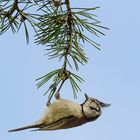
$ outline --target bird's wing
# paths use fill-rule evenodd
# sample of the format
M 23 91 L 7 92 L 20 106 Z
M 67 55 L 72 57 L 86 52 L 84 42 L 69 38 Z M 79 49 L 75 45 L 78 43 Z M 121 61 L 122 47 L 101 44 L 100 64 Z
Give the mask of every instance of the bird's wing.
M 74 125 L 78 118 L 77 118 L 74 116 L 70 116 L 68 117 L 62 118 L 56 121 L 49 124 L 44 125 L 39 128 L 39 129 L 34 130 L 32 131 L 41 130 L 51 130 L 64 129 L 73 127 L 76 125 Z
M 59 122 L 59 121 L 64 119 L 62 118 L 66 119 L 72 116 L 72 118 L 78 118 L 76 117 L 80 116 L 81 111 L 79 110 L 81 109 L 78 104 L 78 107 L 76 104 L 76 108 L 74 105 L 68 104 L 70 103 L 64 100 L 62 103 L 62 101 L 58 101 L 48 107 L 46 111 L 39 121 L 42 124 L 44 124 L 48 126 L 49 125 L 54 123 L 55 122 Z
M 80 106 L 72 102 L 72 103 L 68 101 L 62 100 L 62 101 L 60 100 L 49 106 L 43 116 L 39 121 L 41 124 L 45 124 L 41 127 L 39 127 L 39 130 L 51 130 L 62 129 L 67 128 L 74 127 L 78 120 L 81 115 Z

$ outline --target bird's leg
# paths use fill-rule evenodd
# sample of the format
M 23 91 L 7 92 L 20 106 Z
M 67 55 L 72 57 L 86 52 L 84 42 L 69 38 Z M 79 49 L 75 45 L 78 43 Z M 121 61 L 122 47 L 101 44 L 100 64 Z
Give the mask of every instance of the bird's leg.
M 51 104 L 51 100 L 53 95 L 50 96 L 52 97 L 49 97 L 47 102 L 46 105 L 48 108 Z
M 60 100 L 61 99 L 60 94 L 58 91 L 55 93 L 55 98 L 56 100 Z
M 60 100 L 61 99 L 60 94 L 58 91 L 55 93 L 55 98 L 56 100 Z M 48 107 L 51 105 L 51 101 L 52 95 L 48 100 L 46 104 L 47 108 Z
M 50 102 L 56 90 L 56 86 L 53 84 L 51 85 L 52 91 L 53 92 L 49 95 L 48 100 L 46 105 L 49 107 L 51 104 L 51 102 Z
M 46 104 L 46 105 L 48 108 L 51 104 L 50 99 L 49 99 Z

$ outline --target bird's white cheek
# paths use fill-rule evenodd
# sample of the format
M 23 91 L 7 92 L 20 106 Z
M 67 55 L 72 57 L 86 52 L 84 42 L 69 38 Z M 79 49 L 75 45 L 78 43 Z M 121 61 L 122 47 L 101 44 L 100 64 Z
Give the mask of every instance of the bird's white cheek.
M 95 115 L 95 112 L 92 111 L 88 109 L 85 109 L 84 111 L 86 116 L 90 118 L 91 117 Z

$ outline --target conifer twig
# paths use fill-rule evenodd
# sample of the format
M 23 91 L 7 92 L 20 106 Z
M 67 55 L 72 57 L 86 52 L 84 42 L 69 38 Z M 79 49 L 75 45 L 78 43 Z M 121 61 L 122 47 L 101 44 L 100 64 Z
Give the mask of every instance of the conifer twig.
M 92 37 L 100 37 L 100 35 L 106 35 L 101 31 L 104 29 L 109 29 L 100 25 L 100 21 L 96 19 L 98 17 L 92 12 L 100 7 L 89 7 L 85 8 L 81 7 L 77 8 L 71 7 L 71 1 L 69 0 L 26 0 L 13 0 L 15 1 L 7 0 L 3 0 L 0 4 L 0 35 L 11 29 L 13 33 L 17 33 L 21 28 L 22 25 L 24 27 L 25 35 L 28 44 L 29 38 L 30 32 L 28 32 L 28 22 L 32 26 L 35 32 L 35 43 L 40 44 L 45 46 L 46 53 L 51 60 L 57 58 L 62 64 L 61 68 L 56 69 L 35 80 L 39 81 L 37 84 L 37 88 L 41 87 L 50 81 L 52 81 L 50 85 L 47 84 L 48 88 L 44 95 L 49 93 L 48 98 L 48 105 L 55 94 L 55 98 L 60 98 L 60 93 L 66 81 L 69 81 L 73 91 L 74 98 L 77 98 L 77 93 L 82 91 L 79 85 L 81 83 L 84 81 L 81 77 L 71 71 L 75 68 L 78 72 L 79 68 L 79 64 L 83 65 L 87 63 L 88 59 L 86 55 L 83 47 L 85 43 L 87 43 L 92 46 L 93 46 L 99 50 L 101 49 L 99 44 L 94 41 Z M 93 36 L 90 36 L 85 33 L 89 33 Z

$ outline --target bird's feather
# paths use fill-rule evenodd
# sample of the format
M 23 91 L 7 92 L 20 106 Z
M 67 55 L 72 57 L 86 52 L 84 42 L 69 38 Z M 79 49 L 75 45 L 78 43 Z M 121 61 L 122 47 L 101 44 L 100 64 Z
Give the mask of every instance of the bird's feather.
M 41 128 L 35 130 L 44 130 L 46 131 L 47 130 L 52 130 L 63 129 L 70 128 L 74 126 L 76 125 L 74 125 L 77 120 L 78 119 L 74 116 L 68 116 L 70 117 L 62 118 L 60 119 L 55 122 L 48 124 L 45 125 L 40 127 Z
M 7 131 L 10 132 L 14 132 L 28 129 L 33 128 L 39 128 L 43 126 L 40 124 L 36 124 L 34 125 L 30 125 L 18 128 Z
M 52 130 L 68 128 L 73 127 L 74 122 L 79 119 L 77 117 L 77 116 L 81 117 L 82 116 L 81 111 L 81 106 L 78 104 L 71 101 L 62 99 L 63 100 L 58 100 L 52 104 L 47 108 L 46 109 L 43 116 L 37 121 L 32 125 L 27 126 L 11 130 L 8 131 L 11 132 L 19 131 L 32 128 L 39 128 L 34 130 Z
M 43 117 L 41 117 L 41 119 L 37 122 L 44 124 L 48 125 L 47 126 L 52 123 L 57 122 L 63 118 L 69 118 L 70 116 L 77 117 L 77 116 L 81 117 L 82 113 L 81 115 L 81 106 L 79 104 L 66 100 L 62 99 L 64 100 L 58 100 L 49 106 L 44 113 Z

